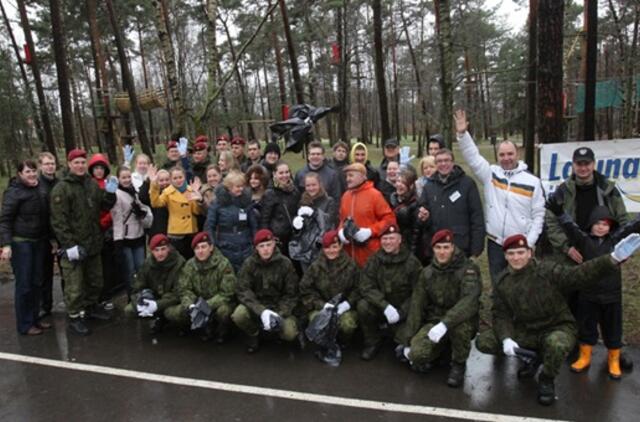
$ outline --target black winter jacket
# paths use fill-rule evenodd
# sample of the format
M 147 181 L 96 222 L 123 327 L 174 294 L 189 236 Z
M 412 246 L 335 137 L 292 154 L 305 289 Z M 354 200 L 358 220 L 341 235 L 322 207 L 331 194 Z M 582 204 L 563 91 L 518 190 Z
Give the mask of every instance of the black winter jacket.
M 456 165 L 444 183 L 436 172 L 424 189 L 419 204 L 429 210 L 430 215 L 426 222 L 422 224 L 424 229 L 423 244 L 425 251 L 430 251 L 431 238 L 433 234 L 442 229 L 450 229 L 454 234 L 454 243 L 468 256 L 479 256 L 482 252 L 484 247 L 485 229 L 483 208 L 478 189 L 473 179 L 465 174 L 463 169 Z
M 292 233 L 292 220 L 297 214 L 297 208 L 300 198 L 300 192 L 294 187 L 293 191 L 288 192 L 276 187 L 271 187 L 265 192 L 260 219 L 260 228 L 267 228 L 271 230 L 275 236 L 279 238 L 283 243 L 287 243 Z
M 0 217 L 0 246 L 10 245 L 13 237 L 22 237 L 32 239 L 39 239 L 48 238 L 50 233 L 49 218 L 49 208 L 47 202 L 47 196 L 43 192 L 40 186 L 31 187 L 27 186 L 15 178 L 10 181 L 8 189 L 4 193 L 3 198 L 2 211 Z

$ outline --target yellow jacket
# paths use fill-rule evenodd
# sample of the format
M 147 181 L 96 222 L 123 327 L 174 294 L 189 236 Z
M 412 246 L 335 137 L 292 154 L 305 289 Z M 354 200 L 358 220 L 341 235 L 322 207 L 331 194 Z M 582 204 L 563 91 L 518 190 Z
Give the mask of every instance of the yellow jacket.
M 193 234 L 198 231 L 198 227 L 196 215 L 200 215 L 203 213 L 200 205 L 194 200 L 189 201 L 185 195 L 172 186 L 169 186 L 160 193 L 157 183 L 151 183 L 150 190 L 151 207 L 158 208 L 167 207 L 169 216 L 168 223 L 167 234 L 172 235 L 184 235 Z M 187 192 L 192 192 L 191 187 L 187 187 Z

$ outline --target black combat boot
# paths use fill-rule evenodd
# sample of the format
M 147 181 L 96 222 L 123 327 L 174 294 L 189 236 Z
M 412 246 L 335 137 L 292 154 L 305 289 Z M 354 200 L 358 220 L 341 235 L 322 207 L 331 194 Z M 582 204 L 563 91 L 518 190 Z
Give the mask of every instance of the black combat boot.
M 87 336 L 91 334 L 91 331 L 86 324 L 85 320 L 83 316 L 79 316 L 73 317 L 70 316 L 68 320 L 68 329 L 75 334 L 81 336 Z
M 361 354 L 361 359 L 367 361 L 369 361 L 373 359 L 377 354 L 381 346 L 381 345 L 378 341 L 378 343 L 372 345 L 366 346 L 363 350 Z
M 246 351 L 247 353 L 252 354 L 258 351 L 260 346 L 259 337 L 258 335 L 254 336 L 245 335 L 245 339 Z
M 161 332 L 166 324 L 166 320 L 163 316 L 159 316 L 154 318 L 150 325 L 150 330 L 152 334 L 157 334 Z
M 112 317 L 111 313 L 105 309 L 102 305 L 94 305 L 87 310 L 87 318 L 99 320 L 104 321 L 109 321 Z
M 623 350 L 620 355 L 620 366 L 623 371 L 625 371 L 629 372 L 633 370 L 633 366 L 634 366 L 632 358 Z
M 466 368 L 466 364 L 460 364 L 452 361 L 451 366 L 447 380 L 447 386 L 454 388 L 458 388 L 463 385 L 465 376 Z
M 517 377 L 520 379 L 533 378 L 536 374 L 542 362 L 537 359 L 533 360 L 525 363 L 523 362 L 517 372 Z
M 546 376 L 544 373 L 541 373 L 539 377 L 538 384 L 538 402 L 542 405 L 548 406 L 552 404 L 555 400 L 555 393 L 554 378 Z

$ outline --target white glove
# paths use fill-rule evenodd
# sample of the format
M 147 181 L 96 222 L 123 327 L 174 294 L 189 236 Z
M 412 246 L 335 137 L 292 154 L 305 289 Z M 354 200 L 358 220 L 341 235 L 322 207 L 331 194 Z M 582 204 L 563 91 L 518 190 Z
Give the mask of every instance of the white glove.
M 183 137 L 182 137 L 180 138 L 179 139 L 178 145 L 177 147 L 179 152 L 182 157 L 186 155 L 188 147 L 188 142 L 187 138 Z
M 440 322 L 430 329 L 428 333 L 428 338 L 434 343 L 439 343 L 439 342 L 444 335 L 445 335 L 447 331 L 447 327 L 444 323 Z
M 297 215 L 300 216 L 309 216 L 313 215 L 314 209 L 308 206 L 301 206 L 298 210 Z
M 189 310 L 194 309 L 196 307 L 195 304 L 190 304 L 188 307 Z
M 153 315 L 158 309 L 158 307 L 157 302 L 153 300 L 143 299 L 143 301 L 146 306 L 147 312 L 148 312 Z
M 354 238 L 357 242 L 363 243 L 365 242 L 371 237 L 372 233 L 371 229 L 367 228 L 361 228 L 355 233 Z
M 138 316 L 144 318 L 149 317 L 153 317 L 153 313 L 149 312 L 148 309 L 144 309 L 138 313 Z
M 337 313 L 338 315 L 342 315 L 343 314 L 351 309 L 351 307 L 348 301 L 347 302 L 346 300 L 341 302 L 336 306 L 338 306 Z
M 332 309 L 336 306 L 328 302 L 324 304 L 323 309 L 324 310 L 328 309 Z
M 65 251 L 67 257 L 70 262 L 77 261 L 81 260 L 80 259 L 80 250 L 78 245 L 77 245 L 70 248 Z
M 340 229 L 338 233 L 338 235 L 340 239 L 343 244 L 348 244 L 350 243 L 346 237 L 345 237 L 344 233 L 344 229 Z
M 516 356 L 515 349 L 519 347 L 519 345 L 514 341 L 510 338 L 507 338 L 503 340 L 503 351 L 505 355 L 510 356 Z
M 611 256 L 615 261 L 619 263 L 626 260 L 637 251 L 640 247 L 640 233 L 632 233 L 620 241 L 615 245 L 614 250 L 611 254 Z
M 105 186 L 105 191 L 109 193 L 115 193 L 118 187 L 118 179 L 114 176 L 109 176 L 107 179 Z
M 299 215 L 295 217 L 294 217 L 292 222 L 293 228 L 297 230 L 301 230 L 303 228 L 304 222 L 303 217 Z
M 280 316 L 276 313 L 268 309 L 265 309 L 261 314 L 260 318 L 263 325 L 263 329 L 266 331 L 270 331 L 271 328 L 270 323 L 270 316 L 272 315 L 276 317 Z
M 410 156 L 410 148 L 409 146 L 405 146 L 400 148 L 400 164 L 401 166 L 405 166 L 410 163 L 410 161 L 416 156 Z
M 133 145 L 127 144 L 123 147 L 123 151 L 124 161 L 127 166 L 128 166 L 133 158 L 134 154 L 134 150 L 132 146 Z
M 384 314 L 389 324 L 394 324 L 398 322 L 400 318 L 400 316 L 398 312 L 394 306 L 390 304 L 384 309 Z
M 136 309 L 140 317 L 141 315 L 142 317 L 141 313 L 145 311 L 146 311 L 147 305 L 145 304 L 139 305 L 141 304 L 136 304 Z
M 409 354 L 411 350 L 411 348 L 409 347 L 404 347 L 403 350 L 403 354 L 406 359 L 410 362 L 411 362 L 410 357 L 409 359 Z

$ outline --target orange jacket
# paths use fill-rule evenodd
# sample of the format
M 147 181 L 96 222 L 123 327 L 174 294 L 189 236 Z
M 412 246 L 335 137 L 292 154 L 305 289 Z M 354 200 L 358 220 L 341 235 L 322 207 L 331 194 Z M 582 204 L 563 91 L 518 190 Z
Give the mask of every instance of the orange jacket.
M 396 218 L 394 213 L 381 193 L 373 187 L 373 182 L 367 181 L 361 185 L 354 189 L 349 189 L 342 197 L 340 207 L 340 229 L 342 228 L 347 217 L 351 217 L 359 228 L 368 228 L 372 230 L 372 235 L 368 242 L 362 246 L 357 246 L 352 243 L 345 245 L 345 249 L 349 255 L 353 258 L 360 267 L 364 267 L 368 257 L 376 252 L 380 247 L 380 232 L 389 224 L 396 223 Z

